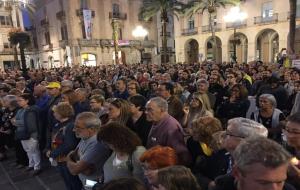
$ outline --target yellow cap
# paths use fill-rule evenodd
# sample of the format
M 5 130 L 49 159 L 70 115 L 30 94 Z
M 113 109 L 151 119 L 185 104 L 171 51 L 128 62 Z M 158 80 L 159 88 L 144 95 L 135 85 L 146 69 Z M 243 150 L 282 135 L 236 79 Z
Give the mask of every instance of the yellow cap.
M 51 82 L 45 87 L 47 88 L 51 88 L 49 89 L 54 88 L 59 88 L 60 90 L 61 86 L 59 82 Z

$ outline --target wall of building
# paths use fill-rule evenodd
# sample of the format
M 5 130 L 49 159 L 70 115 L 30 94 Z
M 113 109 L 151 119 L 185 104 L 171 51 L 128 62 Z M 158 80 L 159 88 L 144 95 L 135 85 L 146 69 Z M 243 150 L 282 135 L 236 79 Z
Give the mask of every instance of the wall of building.
M 235 31 L 242 34 L 247 37 L 248 44 L 247 59 L 248 62 L 258 59 L 258 51 L 257 38 L 265 31 L 276 31 L 280 39 L 278 39 L 279 45 L 278 49 L 280 50 L 287 47 L 287 38 L 289 30 L 289 18 L 288 20 L 289 5 L 288 1 L 281 1 L 275 0 L 271 1 L 259 0 L 252 0 L 244 2 L 240 5 L 241 11 L 245 12 L 249 15 L 246 21 L 247 25 L 246 27 L 239 28 Z M 195 27 L 198 33 L 194 35 L 182 35 L 182 31 L 186 25 L 185 23 L 187 19 L 183 17 L 178 21 L 175 20 L 175 32 L 176 54 L 178 62 L 183 62 L 187 60 L 185 51 L 186 43 L 188 43 L 190 39 L 196 39 L 199 45 L 199 56 L 203 55 L 204 59 L 206 56 L 206 48 L 207 40 L 211 37 L 211 32 L 203 32 L 203 26 L 208 25 L 208 14 L 206 11 L 203 15 L 199 14 L 195 15 Z M 222 61 L 230 61 L 229 44 L 234 32 L 232 28 L 226 28 L 226 24 L 223 18 L 229 11 L 231 7 L 227 7 L 226 9 L 220 8 L 217 12 L 217 22 L 221 27 L 221 31 L 216 31 L 216 36 L 221 40 L 222 54 Z M 278 14 L 278 21 L 273 23 L 258 24 L 254 24 L 255 18 L 262 15 L 262 4 L 265 2 L 273 2 L 273 15 Z M 272 56 L 270 55 L 268 43 L 264 42 L 265 45 L 262 49 L 263 53 L 263 60 L 268 62 L 272 60 Z M 242 57 L 242 50 L 238 48 L 237 54 Z M 300 20 L 296 22 L 300 23 Z

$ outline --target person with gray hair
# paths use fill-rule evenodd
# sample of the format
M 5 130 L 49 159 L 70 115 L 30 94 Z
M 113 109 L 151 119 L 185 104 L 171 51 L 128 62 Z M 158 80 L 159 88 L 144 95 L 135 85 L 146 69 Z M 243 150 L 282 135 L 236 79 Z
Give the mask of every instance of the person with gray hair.
M 219 177 L 215 180 L 217 185 L 212 189 L 217 190 L 230 190 L 234 189 L 239 190 L 290 190 L 295 189 L 290 185 L 284 182 L 286 181 L 287 177 L 288 166 L 290 162 L 291 156 L 281 145 L 273 141 L 261 136 L 257 136 L 255 137 L 251 137 L 242 142 L 236 149 L 233 154 L 234 160 L 235 162 L 232 174 L 224 176 Z
M 261 94 L 259 98 L 259 109 L 253 112 L 250 117 L 253 120 L 258 122 L 262 124 L 267 128 L 269 132 L 269 136 L 268 137 L 278 142 L 281 142 L 282 140 L 281 136 L 282 132 L 280 126 L 279 128 L 280 122 L 285 120 L 285 117 L 282 111 L 276 108 L 277 107 L 277 103 L 275 97 L 271 94 Z
M 61 83 L 61 91 L 63 92 L 67 90 L 73 90 L 74 86 L 72 81 L 68 80 L 63 80 Z
M 106 145 L 104 145 L 101 141 L 97 141 L 97 132 L 101 126 L 101 122 L 99 118 L 95 114 L 91 112 L 81 112 L 76 118 L 73 130 L 77 137 L 81 139 L 76 149 L 70 152 L 67 157 L 67 166 L 69 170 L 72 175 L 78 175 L 83 185 L 86 186 L 86 180 L 90 180 L 97 181 L 97 176 L 103 172 L 103 166 L 105 162 L 109 157 L 111 152 Z
M 153 124 L 148 136 L 147 144 L 147 148 L 153 147 L 157 145 L 168 146 L 176 150 L 180 163 L 184 165 L 189 165 L 191 161 L 191 157 L 189 152 L 186 146 L 184 141 L 183 130 L 179 122 L 175 118 L 168 114 L 168 105 L 167 101 L 160 97 L 156 97 L 149 100 L 146 105 L 146 109 L 145 113 L 148 121 L 153 122 Z

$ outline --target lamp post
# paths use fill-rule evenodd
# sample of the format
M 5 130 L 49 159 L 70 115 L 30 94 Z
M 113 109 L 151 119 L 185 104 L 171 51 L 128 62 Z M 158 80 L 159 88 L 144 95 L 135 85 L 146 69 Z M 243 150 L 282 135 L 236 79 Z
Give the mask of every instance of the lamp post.
M 239 39 L 236 39 L 236 31 L 237 27 L 239 24 L 238 22 L 242 23 L 247 17 L 247 13 L 241 11 L 239 7 L 234 7 L 230 9 L 229 13 L 225 16 L 224 17 L 225 22 L 228 23 L 232 23 L 234 31 L 233 38 L 233 49 L 234 47 L 233 58 L 234 62 L 238 61 L 237 60 L 236 51 L 237 40 Z
M 135 38 L 144 40 L 144 38 L 148 35 L 148 31 L 141 26 L 137 26 L 132 32 L 132 36 Z M 142 55 L 144 48 L 141 40 L 140 45 L 140 47 L 138 48 L 140 52 L 141 59 L 140 62 L 143 63 L 143 55 Z

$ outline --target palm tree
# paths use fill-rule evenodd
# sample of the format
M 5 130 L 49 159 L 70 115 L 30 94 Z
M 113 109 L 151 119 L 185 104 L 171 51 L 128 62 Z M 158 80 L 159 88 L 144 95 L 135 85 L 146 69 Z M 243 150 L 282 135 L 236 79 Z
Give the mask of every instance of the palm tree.
M 35 5 L 30 3 L 25 3 L 24 1 L 16 0 L 0 0 L 0 3 L 4 5 L 5 9 L 8 10 L 10 15 L 9 15 L 11 23 L 13 27 L 20 27 L 19 12 L 19 11 L 23 11 L 26 10 L 29 14 L 32 19 L 33 17 L 33 15 L 36 9 Z M 15 44 L 14 47 L 14 59 L 15 65 L 19 65 L 18 62 L 18 57 L 17 44 Z M 16 12 L 17 25 L 15 26 L 13 26 L 12 12 L 15 8 Z
M 290 6 L 290 15 L 289 36 L 289 52 L 288 50 L 289 55 L 294 55 L 295 53 L 295 40 L 296 24 L 296 18 L 297 4 L 297 0 L 289 0 Z
M 167 25 L 169 21 L 168 16 L 169 15 L 176 16 L 178 19 L 178 15 L 182 13 L 184 4 L 176 0 L 144 0 L 139 14 L 140 18 L 142 18 L 147 21 L 153 17 L 160 13 L 161 22 L 162 26 L 162 59 L 162 64 L 166 64 L 167 62 Z
M 219 7 L 225 8 L 227 4 L 228 5 L 233 5 L 233 6 L 237 5 L 240 1 L 241 0 L 195 0 L 188 3 L 185 9 L 185 14 L 190 17 L 199 12 L 202 14 L 205 12 L 203 11 L 207 11 L 209 15 L 209 27 L 212 34 L 213 44 L 213 54 L 215 61 L 216 59 L 216 53 L 217 43 L 215 33 L 214 21 L 211 16 L 217 12 L 217 8 L 221 8 Z

